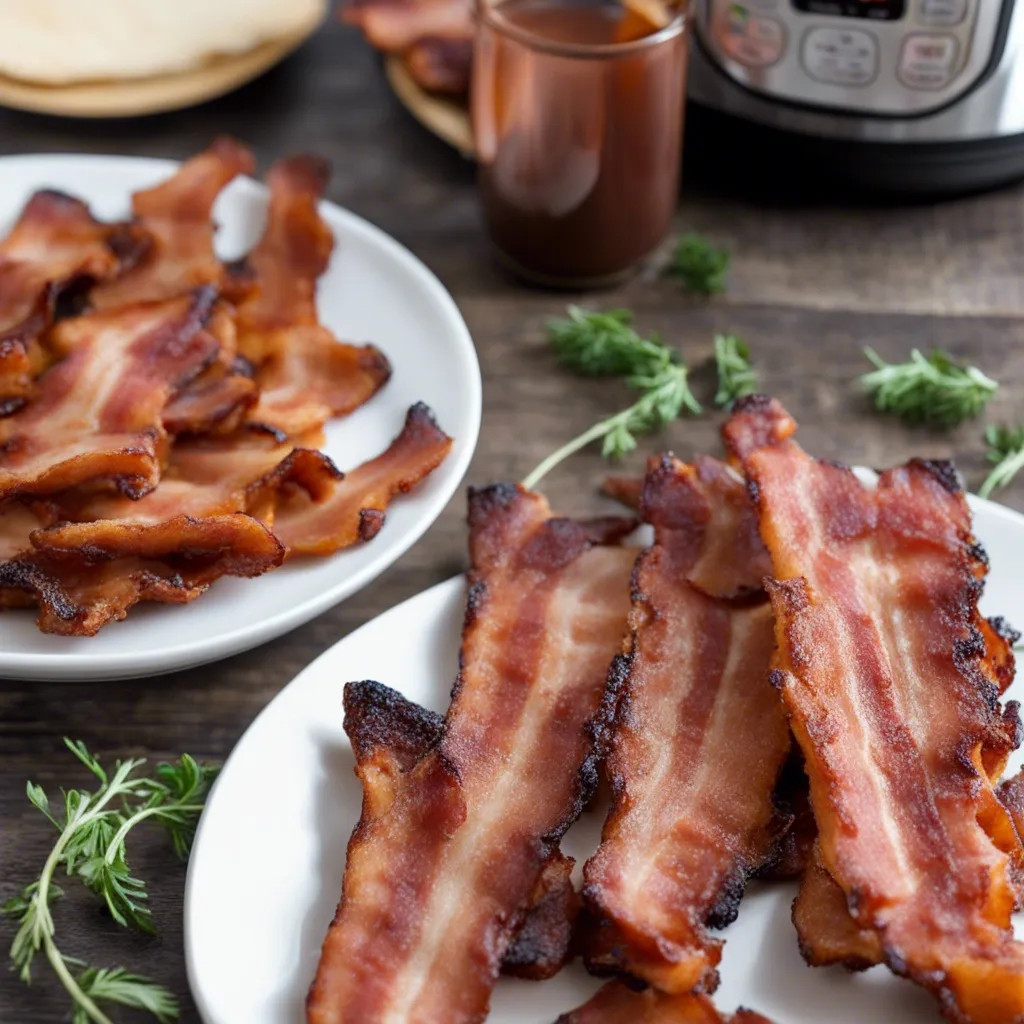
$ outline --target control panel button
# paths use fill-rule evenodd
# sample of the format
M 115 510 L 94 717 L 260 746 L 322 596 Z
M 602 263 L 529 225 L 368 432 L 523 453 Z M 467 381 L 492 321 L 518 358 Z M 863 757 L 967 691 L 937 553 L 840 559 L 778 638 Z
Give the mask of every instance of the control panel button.
M 970 0 L 920 0 L 919 19 L 925 24 L 938 27 L 952 27 L 960 24 L 966 19 Z
M 898 72 L 899 80 L 909 88 L 922 90 L 939 89 L 949 84 L 955 76 L 959 46 L 957 38 L 953 35 L 935 34 L 916 34 L 907 37 L 903 45 Z
M 785 51 L 786 35 L 785 29 L 781 22 L 775 19 L 753 13 L 747 6 L 732 3 L 719 19 L 717 35 L 719 44 L 726 55 L 744 66 L 756 68 L 767 67 L 779 61 Z
M 879 48 L 876 38 L 870 33 L 863 30 L 827 27 L 809 29 L 804 38 L 801 57 L 805 71 L 814 79 L 827 83 L 848 86 L 865 86 L 871 83 L 878 73 L 879 61 Z

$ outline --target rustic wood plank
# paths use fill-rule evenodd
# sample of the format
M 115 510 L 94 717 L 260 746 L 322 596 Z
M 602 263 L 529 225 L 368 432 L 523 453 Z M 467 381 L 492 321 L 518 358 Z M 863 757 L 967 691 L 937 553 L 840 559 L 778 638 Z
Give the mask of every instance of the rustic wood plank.
M 1011 419 L 1024 403 L 1024 303 L 1019 271 L 1024 235 L 1021 188 L 943 206 L 865 211 L 758 206 L 689 189 L 679 224 L 704 231 L 735 248 L 735 267 L 730 295 L 710 302 L 691 301 L 654 269 L 617 291 L 586 298 L 594 304 L 633 306 L 639 326 L 677 345 L 694 369 L 694 388 L 704 401 L 714 392 L 706 362 L 715 330 L 737 331 L 750 343 L 762 371 L 764 388 L 780 397 L 802 421 L 802 439 L 815 454 L 870 465 L 892 464 L 915 454 L 954 457 L 975 486 L 985 473 L 980 422 L 947 433 L 913 430 L 873 413 L 854 379 L 866 367 L 859 348 L 869 342 L 888 358 L 934 343 L 970 359 L 1005 383 L 987 419 Z M 479 347 L 485 382 L 485 424 L 468 480 L 518 479 L 555 446 L 630 400 L 616 383 L 581 381 L 558 370 L 544 342 L 543 324 L 577 296 L 525 290 L 490 262 L 478 225 L 471 165 L 420 131 L 387 93 L 376 61 L 351 32 L 332 24 L 284 66 L 235 95 L 195 110 L 138 121 L 86 124 L 0 112 L 0 151 L 128 152 L 179 157 L 202 148 L 216 131 L 232 131 L 254 145 L 262 162 L 294 149 L 315 148 L 336 163 L 330 195 L 395 234 L 438 271 L 461 305 Z M 292 677 L 331 644 L 380 612 L 463 569 L 466 559 L 461 495 L 415 548 L 365 591 L 282 639 L 218 664 L 151 680 L 90 684 L 0 683 L 0 899 L 36 875 L 53 835 L 23 796 L 27 777 L 50 788 L 86 781 L 61 746 L 61 735 L 79 737 L 107 759 L 136 755 L 167 759 L 184 750 L 211 760 L 223 760 L 249 722 Z M 58 909 L 63 946 L 97 964 L 122 963 L 167 983 L 182 996 L 186 1024 L 199 1020 L 187 997 L 180 916 L 184 872 L 158 843 L 143 839 L 137 867 L 151 885 L 160 935 L 153 940 L 120 933 L 79 893 Z M 0 1020 L 47 1024 L 65 1020 L 66 1005 L 40 964 L 32 991 L 0 970 Z M 555 505 L 569 513 L 608 508 L 594 491 L 608 467 L 588 451 L 557 470 L 546 484 Z M 643 450 L 716 451 L 720 412 L 674 424 Z M 1024 511 L 1023 479 L 1000 497 Z M 639 471 L 644 455 L 638 452 L 625 466 Z

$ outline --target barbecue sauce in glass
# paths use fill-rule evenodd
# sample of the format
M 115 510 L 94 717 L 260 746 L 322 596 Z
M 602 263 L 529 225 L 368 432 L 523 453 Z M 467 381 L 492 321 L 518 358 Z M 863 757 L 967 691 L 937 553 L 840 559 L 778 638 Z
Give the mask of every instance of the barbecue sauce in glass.
M 686 48 L 681 15 L 663 29 L 611 0 L 507 0 L 479 10 L 472 101 L 484 219 L 498 251 L 513 268 L 536 280 L 556 284 L 598 283 L 618 279 L 656 248 L 670 229 L 678 197 Z

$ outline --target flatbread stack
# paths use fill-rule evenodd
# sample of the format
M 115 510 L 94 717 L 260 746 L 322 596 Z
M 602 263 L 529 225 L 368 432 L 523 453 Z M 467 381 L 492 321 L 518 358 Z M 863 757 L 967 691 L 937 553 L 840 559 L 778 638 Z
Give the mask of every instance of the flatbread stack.
M 326 0 L 174 0 L 92 0 L 84 7 L 79 0 L 0 0 L 0 104 L 90 116 L 142 113 L 181 106 L 215 96 L 243 83 L 279 60 L 318 27 L 326 13 Z

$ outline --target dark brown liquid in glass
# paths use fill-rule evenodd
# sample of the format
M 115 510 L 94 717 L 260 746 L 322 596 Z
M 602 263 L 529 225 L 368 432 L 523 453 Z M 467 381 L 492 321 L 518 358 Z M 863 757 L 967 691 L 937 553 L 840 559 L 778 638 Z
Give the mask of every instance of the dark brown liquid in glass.
M 656 29 L 611 0 L 508 0 L 484 15 L 478 30 L 473 102 L 484 216 L 493 240 L 507 260 L 530 276 L 551 282 L 580 283 L 614 278 L 649 254 L 670 230 L 678 195 L 686 50 L 684 34 L 637 43 Z M 558 52 L 558 44 L 606 47 L 604 51 Z

